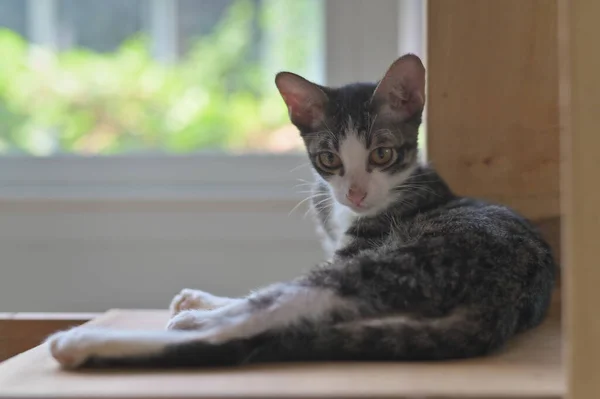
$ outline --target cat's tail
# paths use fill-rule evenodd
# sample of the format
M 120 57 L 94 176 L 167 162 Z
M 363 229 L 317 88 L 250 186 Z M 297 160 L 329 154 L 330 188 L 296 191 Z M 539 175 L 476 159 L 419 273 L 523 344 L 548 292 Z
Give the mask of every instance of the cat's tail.
M 203 333 L 175 331 L 151 332 L 121 331 L 83 328 L 64 332 L 50 338 L 50 345 L 53 356 L 65 367 L 85 366 L 94 367 L 201 367 L 226 366 L 260 362 L 362 360 L 378 361 L 391 360 L 434 360 L 469 357 L 483 355 L 501 346 L 514 331 L 510 326 L 515 324 L 491 315 L 479 315 L 475 317 L 473 313 L 458 311 L 441 318 L 417 318 L 396 315 L 373 319 L 368 319 L 327 326 L 299 325 L 280 331 L 271 331 L 251 338 L 234 340 L 217 344 L 207 343 L 202 337 Z

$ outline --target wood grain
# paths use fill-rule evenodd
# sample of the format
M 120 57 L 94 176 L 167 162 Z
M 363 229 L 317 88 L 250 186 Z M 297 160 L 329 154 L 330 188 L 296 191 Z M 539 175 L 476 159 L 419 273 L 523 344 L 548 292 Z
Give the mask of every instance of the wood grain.
M 532 219 L 545 219 L 559 216 L 559 139 L 557 29 L 557 8 L 555 2 L 546 0 L 485 0 L 477 1 L 455 0 L 432 0 L 428 6 L 428 98 L 427 123 L 428 157 L 443 176 L 457 192 L 507 204 Z
M 63 372 L 49 355 L 47 346 L 43 345 L 0 364 L 0 397 L 70 398 L 75 397 L 140 398 L 146 397 L 161 398 L 367 398 L 457 398 L 499 399 L 503 398 L 536 399 L 560 399 L 565 391 L 560 356 L 560 325 L 559 306 L 554 306 L 549 317 L 541 327 L 517 337 L 502 351 L 486 358 L 446 362 L 422 363 L 337 363 L 270 365 L 219 370 L 204 370 L 180 372 L 141 371 L 117 372 Z M 112 311 L 91 323 L 100 326 L 131 329 L 163 329 L 167 319 L 167 311 Z
M 599 300 L 600 267 L 598 254 L 600 231 L 600 187 L 597 182 L 600 175 L 600 161 L 598 157 L 600 146 L 599 118 L 600 106 L 600 56 L 598 40 L 600 36 L 600 1 L 561 0 L 560 7 L 561 106 L 561 116 L 564 127 L 561 144 L 564 161 L 562 165 L 563 245 L 565 268 L 565 303 L 566 317 L 564 327 L 566 334 L 565 354 L 569 392 L 568 397 L 572 399 L 595 399 L 600 397 L 600 379 L 598 375 L 600 368 L 600 319 L 597 308 Z
M 552 247 L 555 258 L 558 262 L 562 259 L 561 236 L 561 217 L 552 217 L 554 218 L 549 218 L 537 220 L 532 221 L 537 227 L 543 237 L 549 244 Z M 559 265 L 558 269 L 559 277 L 561 276 L 562 270 Z

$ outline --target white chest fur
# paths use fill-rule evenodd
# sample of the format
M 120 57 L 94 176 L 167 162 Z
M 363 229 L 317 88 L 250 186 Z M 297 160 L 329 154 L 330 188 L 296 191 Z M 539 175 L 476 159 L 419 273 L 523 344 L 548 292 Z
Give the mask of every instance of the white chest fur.
M 345 246 L 348 242 L 349 238 L 345 233 L 352 224 L 358 217 L 358 215 L 348 208 L 336 202 L 333 207 L 330 222 L 333 237 L 322 235 L 324 241 L 323 246 L 327 254 L 327 258 L 332 258 L 335 251 Z

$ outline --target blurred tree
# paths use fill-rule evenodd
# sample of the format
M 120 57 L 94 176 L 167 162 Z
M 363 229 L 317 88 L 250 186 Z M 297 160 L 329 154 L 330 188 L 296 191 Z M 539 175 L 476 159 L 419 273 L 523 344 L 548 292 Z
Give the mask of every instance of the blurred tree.
M 281 17 L 292 11 L 297 21 L 314 21 L 315 8 L 294 6 L 295 1 L 283 0 L 290 8 L 284 8 L 274 0 L 233 0 L 225 2 L 204 0 L 191 2 L 182 1 L 181 6 L 192 7 L 187 10 L 191 15 L 193 3 L 213 4 L 212 12 L 219 17 L 207 31 L 181 24 L 180 31 L 186 31 L 184 37 L 193 37 L 192 31 L 198 32 L 194 39 L 188 41 L 179 61 L 172 65 L 164 65 L 151 58 L 147 36 L 129 32 L 138 30 L 135 20 L 131 25 L 117 29 L 115 23 L 96 21 L 96 36 L 108 32 L 104 39 L 76 35 L 78 47 L 55 53 L 38 48 L 31 48 L 21 36 L 8 29 L 0 30 L 0 48 L 4 49 L 0 62 L 0 151 L 41 155 L 65 152 L 88 154 L 110 154 L 132 152 L 165 152 L 182 153 L 210 149 L 255 149 L 270 150 L 293 147 L 299 142 L 293 129 L 281 129 L 288 124 L 286 111 L 272 83 L 274 68 L 284 67 L 300 73 L 311 72 L 318 33 L 307 33 L 298 26 L 285 30 L 291 17 Z M 71 1 L 73 7 L 83 0 L 62 0 L 62 8 Z M 269 35 L 267 53 L 259 44 Z M 77 33 L 93 22 L 87 19 L 87 23 L 78 27 Z M 292 145 L 281 144 L 283 135 Z M 272 32 L 283 32 L 276 37 L 273 41 Z M 220 9 L 222 3 L 229 3 L 226 9 Z M 308 0 L 314 4 L 321 0 Z

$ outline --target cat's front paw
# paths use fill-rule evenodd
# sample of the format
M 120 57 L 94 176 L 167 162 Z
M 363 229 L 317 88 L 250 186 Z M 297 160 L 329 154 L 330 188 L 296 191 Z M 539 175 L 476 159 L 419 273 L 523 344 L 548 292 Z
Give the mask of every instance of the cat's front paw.
M 167 324 L 166 329 L 169 330 L 199 330 L 204 328 L 208 325 L 209 321 L 207 315 L 208 311 L 196 310 L 186 310 L 177 314 L 171 318 Z
M 175 296 L 171 302 L 170 307 L 170 312 L 172 317 L 186 310 L 203 309 L 210 309 L 214 306 L 209 299 L 210 295 L 202 291 L 190 289 L 183 289 L 180 293 Z
M 51 354 L 64 368 L 75 368 L 86 362 L 90 357 L 94 355 L 94 348 L 98 345 L 100 331 L 96 331 L 92 329 L 80 328 L 76 328 L 71 330 L 59 332 L 52 335 L 47 340 Z

